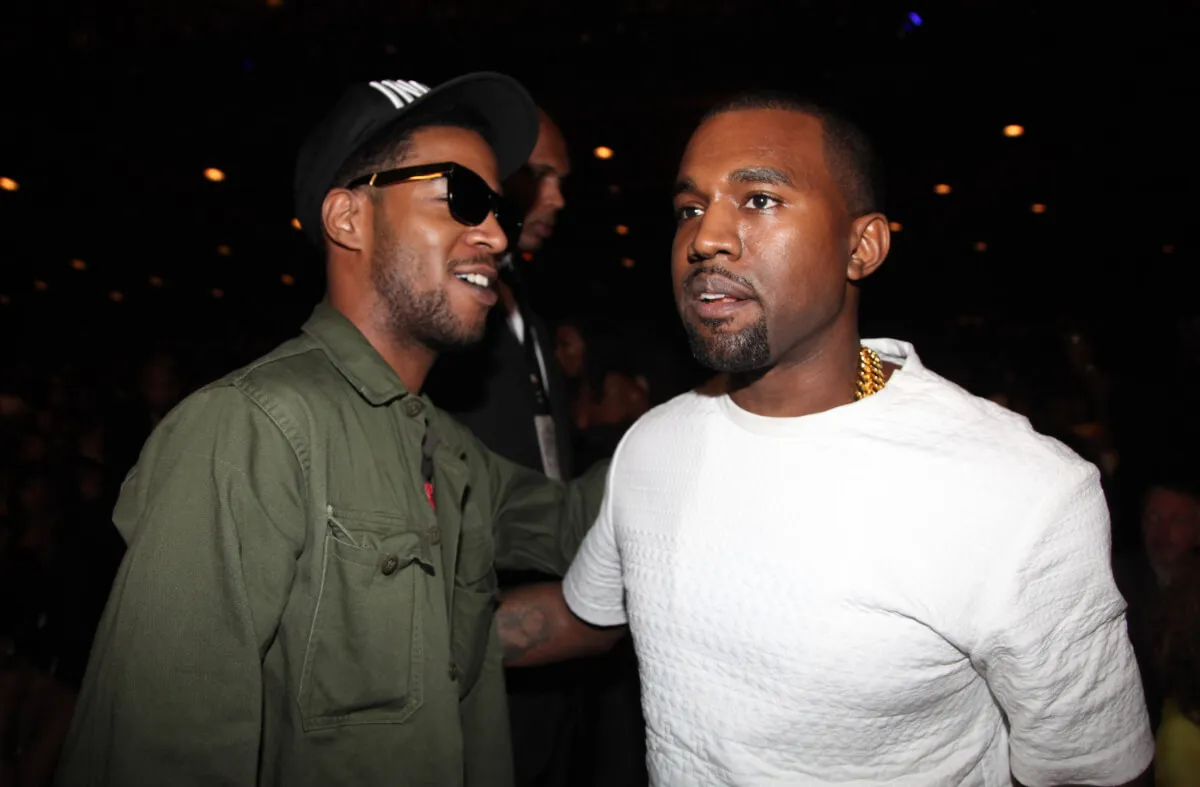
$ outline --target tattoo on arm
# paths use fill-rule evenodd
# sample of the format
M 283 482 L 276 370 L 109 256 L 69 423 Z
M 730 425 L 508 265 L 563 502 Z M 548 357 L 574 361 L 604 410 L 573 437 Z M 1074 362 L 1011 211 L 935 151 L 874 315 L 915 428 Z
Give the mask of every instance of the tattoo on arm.
M 544 610 L 530 604 L 521 604 L 513 606 L 501 608 L 496 615 L 500 639 L 503 649 L 505 663 L 510 664 L 518 662 L 529 654 L 552 639 L 552 628 L 551 621 Z

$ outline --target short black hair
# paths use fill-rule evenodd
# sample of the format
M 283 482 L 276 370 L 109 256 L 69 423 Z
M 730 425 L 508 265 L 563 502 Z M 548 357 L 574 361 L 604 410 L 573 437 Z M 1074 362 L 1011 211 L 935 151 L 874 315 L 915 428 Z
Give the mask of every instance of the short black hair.
M 347 159 L 334 178 L 331 188 L 343 187 L 355 178 L 396 167 L 409 156 L 413 136 L 418 130 L 435 127 L 450 127 L 466 129 L 485 136 L 489 126 L 483 116 L 475 109 L 462 105 L 451 105 L 429 111 L 416 110 L 402 116 L 376 133 Z
M 837 111 L 822 103 L 787 91 L 771 90 L 753 90 L 739 93 L 717 104 L 704 115 L 702 123 L 727 112 L 760 109 L 791 111 L 812 116 L 822 124 L 825 153 L 833 175 L 841 190 L 849 212 L 855 217 L 882 210 L 883 190 L 881 167 L 878 155 L 869 137 L 859 126 Z

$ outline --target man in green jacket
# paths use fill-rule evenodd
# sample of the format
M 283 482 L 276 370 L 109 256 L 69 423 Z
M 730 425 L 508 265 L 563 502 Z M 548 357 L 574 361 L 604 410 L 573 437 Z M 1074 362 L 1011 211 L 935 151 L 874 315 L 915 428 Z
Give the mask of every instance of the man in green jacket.
M 301 149 L 296 180 L 297 210 L 306 232 L 325 248 L 329 292 L 296 339 L 188 398 L 156 428 L 123 488 L 113 517 L 129 546 L 97 636 L 59 774 L 60 785 L 353 785 L 508 786 L 512 779 L 502 663 L 519 633 L 494 624 L 497 567 L 563 574 L 598 505 L 604 483 L 600 468 L 571 488 L 500 459 L 418 393 L 438 352 L 480 339 L 495 295 L 496 259 L 516 231 L 497 191 L 501 180 L 527 160 L 539 128 L 534 103 L 519 84 L 498 74 L 472 74 L 430 90 L 420 83 L 391 80 L 354 85 Z

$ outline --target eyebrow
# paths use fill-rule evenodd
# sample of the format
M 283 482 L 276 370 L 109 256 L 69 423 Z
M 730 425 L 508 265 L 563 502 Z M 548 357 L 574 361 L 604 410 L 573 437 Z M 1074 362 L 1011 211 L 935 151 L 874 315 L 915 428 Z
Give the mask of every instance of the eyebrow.
M 736 170 L 729 175 L 728 180 L 733 183 L 744 184 L 766 184 L 780 187 L 795 188 L 795 184 L 790 176 L 782 170 L 770 167 L 755 167 Z
M 676 182 L 671 193 L 673 198 L 686 193 L 698 193 L 699 190 L 695 183 L 689 178 L 682 178 Z
M 783 170 L 771 167 L 752 167 L 739 169 L 732 172 L 726 179 L 732 183 L 741 184 L 763 184 L 796 189 L 798 188 L 793 178 Z M 677 197 L 682 194 L 689 193 L 701 193 L 699 187 L 689 178 L 681 178 L 674 186 L 672 196 Z

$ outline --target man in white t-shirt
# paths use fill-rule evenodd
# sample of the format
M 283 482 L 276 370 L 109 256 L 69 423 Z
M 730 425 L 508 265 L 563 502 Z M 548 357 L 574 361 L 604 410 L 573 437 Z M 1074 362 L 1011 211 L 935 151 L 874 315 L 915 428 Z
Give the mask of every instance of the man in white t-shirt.
M 683 395 L 645 415 L 626 436 L 612 463 L 604 506 L 561 587 L 571 612 L 594 627 L 630 626 L 641 669 L 649 764 L 655 785 L 1008 785 L 1143 784 L 1153 751 L 1138 673 L 1110 566 L 1108 513 L 1096 469 L 1013 413 L 968 393 L 925 368 L 911 345 L 890 339 L 860 340 L 857 329 L 858 284 L 883 262 L 889 250 L 888 219 L 877 210 L 869 142 L 856 128 L 828 111 L 787 96 L 755 93 L 710 112 L 691 138 L 679 170 L 672 269 L 678 307 L 697 359 L 724 374 L 708 389 Z M 605 635 L 572 620 L 552 590 L 509 599 L 502 613 L 531 620 L 528 659 L 555 658 L 563 644 Z

